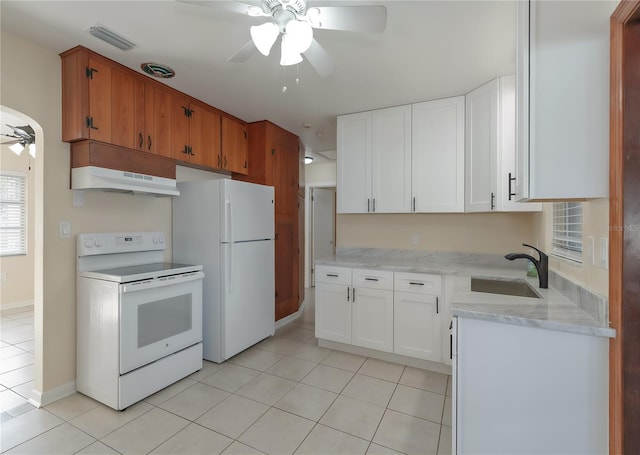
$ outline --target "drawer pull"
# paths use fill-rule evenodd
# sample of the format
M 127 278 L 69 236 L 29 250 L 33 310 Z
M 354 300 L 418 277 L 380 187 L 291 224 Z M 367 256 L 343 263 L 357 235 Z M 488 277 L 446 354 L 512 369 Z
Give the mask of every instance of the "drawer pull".
M 380 281 L 376 278 L 372 278 L 366 277 L 365 280 L 368 281 L 372 281 L 377 282 Z
M 350 300 L 350 289 L 348 286 L 347 291 L 347 302 L 351 301 Z
M 409 282 L 410 285 L 415 285 L 424 286 L 424 283 L 420 282 Z
M 329 277 L 336 277 L 337 279 L 338 275 L 338 274 L 327 273 L 326 276 Z
M 436 297 L 436 313 L 439 314 L 439 299 L 440 298 Z

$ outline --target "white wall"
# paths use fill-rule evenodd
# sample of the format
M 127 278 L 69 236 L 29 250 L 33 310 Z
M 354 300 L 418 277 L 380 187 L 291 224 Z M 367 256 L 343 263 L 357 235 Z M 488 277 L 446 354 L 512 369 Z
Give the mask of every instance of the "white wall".
M 136 195 L 85 191 L 85 207 L 73 207 L 72 192 L 69 188 L 70 161 L 69 145 L 61 141 L 61 74 L 60 59 L 56 53 L 4 32 L 1 35 L 1 75 L 0 97 L 2 104 L 27 115 L 39 123 L 44 131 L 42 146 L 38 145 L 37 169 L 42 171 L 36 182 L 36 203 L 42 217 L 42 229 L 40 234 L 36 231 L 35 243 L 43 249 L 42 257 L 36 259 L 35 281 L 36 367 L 35 390 L 44 393 L 43 400 L 73 388 L 75 383 L 75 277 L 76 258 L 75 235 L 80 232 L 99 232 L 125 230 L 155 230 L 165 232 L 168 242 L 167 259 L 171 254 L 171 199 Z M 72 238 L 62 239 L 58 236 L 59 223 L 63 220 L 71 222 L 73 233 Z

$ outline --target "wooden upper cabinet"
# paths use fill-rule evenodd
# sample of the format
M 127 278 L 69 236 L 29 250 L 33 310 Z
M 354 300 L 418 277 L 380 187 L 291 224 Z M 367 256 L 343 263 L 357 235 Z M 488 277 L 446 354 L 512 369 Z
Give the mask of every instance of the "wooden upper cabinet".
M 172 146 L 173 158 L 190 164 L 212 168 L 221 168 L 220 148 L 221 144 L 220 126 L 221 118 L 220 114 L 207 106 L 196 102 L 187 96 L 175 93 L 172 99 Z
M 246 175 L 248 172 L 248 130 L 246 124 L 237 120 L 222 115 L 221 126 L 222 148 L 221 146 L 222 169 L 228 171 Z
M 171 137 L 171 92 L 167 89 L 151 83 L 140 77 L 136 82 L 135 97 L 136 108 L 134 136 L 134 149 L 172 158 Z

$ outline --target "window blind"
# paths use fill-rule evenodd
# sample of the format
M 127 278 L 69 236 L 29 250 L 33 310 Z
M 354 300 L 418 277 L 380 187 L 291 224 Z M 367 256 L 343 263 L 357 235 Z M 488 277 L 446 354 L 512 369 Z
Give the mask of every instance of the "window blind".
M 578 262 L 582 262 L 583 243 L 582 240 L 582 225 L 583 221 L 582 212 L 582 202 L 557 202 L 553 204 L 553 223 L 552 246 L 552 253 L 561 257 Z
M 22 173 L 3 171 L 0 175 L 0 256 L 18 255 L 22 255 L 26 254 L 27 243 L 26 222 L 26 175 Z

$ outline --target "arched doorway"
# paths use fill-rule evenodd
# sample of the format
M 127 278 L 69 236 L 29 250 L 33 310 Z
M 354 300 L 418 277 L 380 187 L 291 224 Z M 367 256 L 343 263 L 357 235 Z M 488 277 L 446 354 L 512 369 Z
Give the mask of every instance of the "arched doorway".
M 44 151 L 43 129 L 38 122 L 26 114 L 0 104 L 0 115 L 3 133 L 7 132 L 5 124 L 16 126 L 30 125 L 35 132 L 35 156 L 31 156 L 27 150 L 23 151 L 18 159 L 10 166 L 7 159 L 0 162 L 0 170 L 13 166 L 15 172 L 25 174 L 28 194 L 27 199 L 27 254 L 19 269 L 15 260 L 11 264 L 3 257 L 2 272 L 3 286 L 18 288 L 25 284 L 31 288 L 31 293 L 6 296 L 15 302 L 2 302 L 2 308 L 17 311 L 21 305 L 32 301 L 33 309 L 31 320 L 26 314 L 22 321 L 15 317 L 15 324 L 5 324 L 9 326 L 20 323 L 25 326 L 32 325 L 33 331 L 30 339 L 26 329 L 13 331 L 17 334 L 9 341 L 15 341 L 13 353 L 21 357 L 16 361 L 9 362 L 0 376 L 0 383 L 17 393 L 35 406 L 40 406 L 40 400 L 43 384 L 42 362 L 43 348 L 43 326 L 42 321 L 43 287 L 43 198 L 44 173 L 42 156 Z M 7 150 L 8 146 L 2 145 L 3 156 L 10 157 L 4 153 L 14 153 Z M 29 356 L 17 351 L 22 350 L 30 354 L 32 363 L 28 364 Z M 16 295 L 29 296 L 27 300 Z

